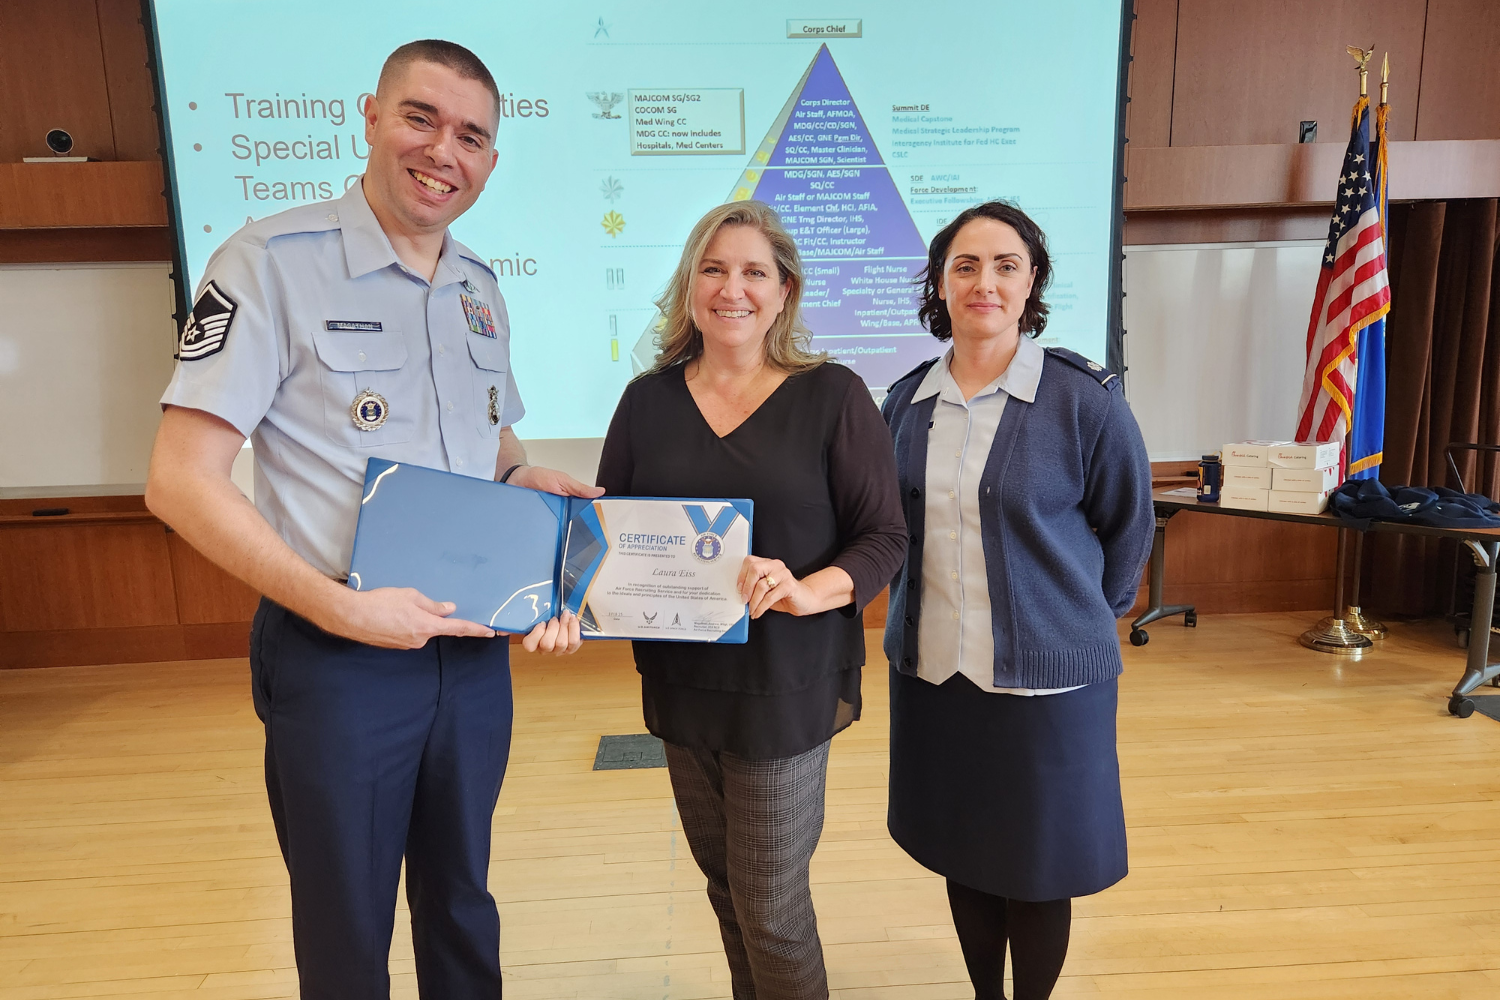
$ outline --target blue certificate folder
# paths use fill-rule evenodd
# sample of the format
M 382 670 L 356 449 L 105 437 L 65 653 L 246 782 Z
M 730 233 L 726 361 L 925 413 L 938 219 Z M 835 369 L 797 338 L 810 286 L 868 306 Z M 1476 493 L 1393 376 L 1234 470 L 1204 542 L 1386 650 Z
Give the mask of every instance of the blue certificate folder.
M 586 636 L 610 638 L 593 624 L 588 610 L 582 608 L 590 584 L 611 549 L 593 502 L 372 457 L 368 462 L 347 585 L 360 591 L 384 587 L 412 587 L 435 601 L 456 603 L 452 617 L 478 622 L 502 632 L 523 634 L 559 613 L 563 606 L 582 616 Z M 748 641 L 748 612 L 716 641 L 733 644 Z M 753 505 L 747 500 L 698 502 L 730 503 L 751 522 Z

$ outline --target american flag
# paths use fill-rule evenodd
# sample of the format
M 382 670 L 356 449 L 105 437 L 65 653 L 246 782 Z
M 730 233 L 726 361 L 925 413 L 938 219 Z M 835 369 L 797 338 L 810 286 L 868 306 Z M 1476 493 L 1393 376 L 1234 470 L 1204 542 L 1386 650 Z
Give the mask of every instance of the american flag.
M 1353 110 L 1351 136 L 1343 163 L 1307 335 L 1306 369 L 1299 404 L 1297 441 L 1345 441 L 1352 425 L 1360 331 L 1385 317 L 1390 307 L 1381 201 L 1375 177 L 1376 166 L 1371 153 L 1369 100 L 1361 95 Z

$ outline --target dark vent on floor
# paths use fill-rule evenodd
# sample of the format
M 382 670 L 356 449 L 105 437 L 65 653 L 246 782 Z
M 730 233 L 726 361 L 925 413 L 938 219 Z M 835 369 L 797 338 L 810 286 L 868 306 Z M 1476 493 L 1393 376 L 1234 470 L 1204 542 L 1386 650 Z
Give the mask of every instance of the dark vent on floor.
M 629 769 L 666 767 L 666 762 L 662 742 L 657 737 L 647 734 L 607 735 L 601 737 L 593 770 Z

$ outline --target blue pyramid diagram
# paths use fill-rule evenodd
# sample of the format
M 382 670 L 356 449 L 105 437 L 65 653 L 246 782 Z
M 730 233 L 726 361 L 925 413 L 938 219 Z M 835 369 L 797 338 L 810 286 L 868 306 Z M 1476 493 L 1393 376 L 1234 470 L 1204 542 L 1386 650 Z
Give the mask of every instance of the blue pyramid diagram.
M 918 322 L 915 278 L 926 264 L 926 246 L 826 44 L 822 44 L 732 190 L 728 201 L 760 199 L 776 210 L 800 249 L 806 280 L 802 305 L 815 350 L 824 350 L 859 373 L 872 389 L 881 390 L 934 352 L 935 343 Z M 634 351 L 637 370 L 648 367 L 655 352 L 653 322 Z

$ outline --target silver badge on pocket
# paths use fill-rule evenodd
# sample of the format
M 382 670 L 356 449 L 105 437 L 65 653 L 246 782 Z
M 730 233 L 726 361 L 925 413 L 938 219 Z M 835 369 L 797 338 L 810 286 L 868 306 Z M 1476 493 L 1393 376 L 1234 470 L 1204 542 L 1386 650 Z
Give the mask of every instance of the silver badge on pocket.
M 367 388 L 356 396 L 350 407 L 350 415 L 356 427 L 362 431 L 374 431 L 383 425 L 388 415 L 388 404 L 385 398 L 377 392 Z

